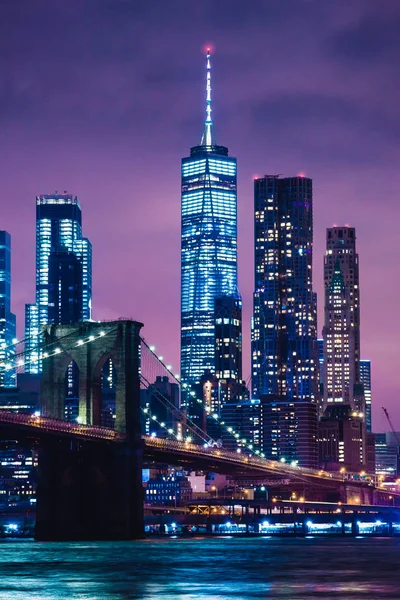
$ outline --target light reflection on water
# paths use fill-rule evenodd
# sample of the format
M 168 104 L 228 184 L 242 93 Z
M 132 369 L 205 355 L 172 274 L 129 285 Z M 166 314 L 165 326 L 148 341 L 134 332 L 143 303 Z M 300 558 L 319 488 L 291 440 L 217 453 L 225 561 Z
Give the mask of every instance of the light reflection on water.
M 138 542 L 94 543 L 42 543 L 25 540 L 0 542 L 0 600 L 56 600 L 74 598 L 82 600 L 121 600 L 132 599 L 155 600 L 236 600 L 269 599 L 303 600 L 317 598 L 326 600 L 339 599 L 398 600 L 400 596 L 400 539 L 365 538 L 361 539 L 315 538 L 309 539 L 249 538 L 179 539 L 147 540 Z

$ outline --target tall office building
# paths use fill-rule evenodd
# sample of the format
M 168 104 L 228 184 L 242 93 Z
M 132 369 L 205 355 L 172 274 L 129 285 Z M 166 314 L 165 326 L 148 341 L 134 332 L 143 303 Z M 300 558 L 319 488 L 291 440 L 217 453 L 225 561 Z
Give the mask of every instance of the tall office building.
M 355 360 L 354 329 L 352 322 L 349 289 L 345 285 L 343 275 L 337 258 L 329 284 L 325 289 L 325 323 L 323 328 L 324 348 L 324 409 L 330 403 L 341 403 L 356 408 L 354 396 L 355 374 Z
M 317 441 L 316 437 L 318 386 L 318 353 L 316 331 L 316 296 L 312 288 L 312 260 L 313 226 L 312 180 L 304 177 L 293 177 L 281 179 L 277 176 L 267 176 L 255 179 L 255 276 L 254 309 L 252 324 L 252 397 L 263 399 L 264 414 L 269 416 L 263 419 L 262 428 L 271 428 L 275 404 L 282 402 L 288 406 L 299 403 L 308 403 L 309 407 L 296 410 L 294 439 L 292 456 L 296 456 L 302 465 L 314 466 L 317 459 Z M 304 442 L 308 434 L 312 442 L 313 449 L 308 448 L 303 452 Z M 269 397 L 272 404 L 269 410 L 266 406 Z M 276 448 L 283 447 L 283 444 L 276 443 Z
M 16 371 L 8 366 L 13 359 L 15 354 L 15 348 L 13 345 L 13 341 L 16 336 L 16 317 L 11 311 L 11 235 L 3 229 L 0 233 L 0 363 L 4 365 L 0 370 L 0 387 L 12 387 L 16 385 Z
M 278 176 L 266 176 L 255 180 L 255 277 L 254 310 L 252 325 L 252 395 L 257 398 L 266 394 L 272 394 L 296 401 L 316 401 L 318 381 L 318 356 L 316 332 L 316 296 L 312 290 L 312 251 L 313 233 L 312 210 L 312 180 L 304 177 L 282 178 Z
M 242 302 L 239 297 L 231 296 L 223 296 L 215 299 L 215 375 L 220 380 L 230 380 L 239 383 L 242 379 Z
M 325 308 L 325 321 L 323 330 L 324 346 L 324 409 L 330 404 L 344 403 L 361 412 L 364 410 L 362 388 L 360 378 L 360 315 L 358 257 L 355 244 L 356 238 L 355 229 L 346 226 L 327 229 L 327 246 L 324 262 Z
M 25 311 L 27 348 L 30 352 L 26 372 L 37 373 L 40 369 L 38 350 L 41 324 L 63 324 L 91 319 L 92 281 L 92 249 L 89 240 L 82 237 L 82 213 L 78 198 L 66 193 L 62 194 L 55 193 L 50 195 L 40 195 L 36 199 L 36 304 L 28 304 Z
M 318 351 L 319 363 L 319 391 L 320 397 L 323 397 L 323 390 L 324 382 L 323 378 L 324 368 L 324 356 L 323 339 L 318 337 L 317 342 Z
M 359 384 L 360 376 L 360 301 L 359 278 L 359 264 L 358 255 L 356 252 L 356 235 L 355 228 L 347 226 L 327 228 L 327 235 L 326 252 L 324 260 L 324 279 L 325 291 L 329 288 L 336 266 L 339 266 L 342 276 L 344 285 L 348 293 L 349 299 L 351 321 L 350 324 L 353 330 L 354 340 L 354 372 L 355 382 Z
M 363 386 L 364 391 L 365 407 L 365 417 L 366 431 L 371 433 L 372 429 L 372 408 L 371 385 L 371 361 L 363 359 L 360 362 L 360 382 Z
M 216 297 L 227 296 L 238 298 L 237 283 L 237 202 L 236 159 L 228 156 L 228 148 L 214 144 L 213 123 L 211 116 L 211 79 L 210 52 L 207 56 L 206 83 L 206 116 L 204 132 L 200 144 L 191 148 L 190 156 L 182 160 L 181 285 L 181 379 L 183 384 L 192 385 L 199 384 L 205 371 L 215 374 L 215 324 L 214 305 Z M 187 399 L 183 396 L 183 406 L 187 405 Z

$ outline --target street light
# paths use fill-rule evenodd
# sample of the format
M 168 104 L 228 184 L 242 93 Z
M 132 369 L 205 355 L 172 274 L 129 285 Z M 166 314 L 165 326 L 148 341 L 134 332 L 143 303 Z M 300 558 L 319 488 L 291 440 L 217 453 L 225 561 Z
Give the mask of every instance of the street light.
M 214 484 L 211 488 L 212 491 L 215 492 L 215 497 L 218 498 L 218 489 Z

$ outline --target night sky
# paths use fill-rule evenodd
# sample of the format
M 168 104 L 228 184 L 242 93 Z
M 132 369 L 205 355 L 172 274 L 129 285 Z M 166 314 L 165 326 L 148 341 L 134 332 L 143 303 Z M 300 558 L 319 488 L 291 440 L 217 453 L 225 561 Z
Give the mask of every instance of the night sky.
M 213 50 L 213 112 L 216 142 L 229 147 L 230 154 L 238 159 L 239 203 L 239 281 L 244 303 L 244 371 L 247 379 L 250 371 L 249 346 L 253 280 L 253 176 L 266 174 L 307 175 L 314 179 L 314 286 L 318 294 L 320 335 L 323 315 L 323 257 L 326 226 L 349 224 L 356 227 L 361 279 L 361 355 L 373 361 L 373 428 L 388 429 L 380 411 L 383 404 L 391 411 L 396 428 L 400 430 L 398 371 L 400 284 L 398 274 L 400 159 L 400 0 L 11 0 L 0 0 L 0 96 L 1 228 L 11 232 L 13 249 L 13 310 L 17 313 L 19 336 L 23 335 L 24 303 L 34 301 L 35 257 L 35 194 L 67 191 L 78 195 L 83 211 L 83 231 L 93 244 L 93 318 L 102 320 L 127 316 L 145 322 L 144 335 L 177 371 L 179 362 L 180 284 L 180 160 L 200 141 L 205 110 L 204 48 L 210 43 Z

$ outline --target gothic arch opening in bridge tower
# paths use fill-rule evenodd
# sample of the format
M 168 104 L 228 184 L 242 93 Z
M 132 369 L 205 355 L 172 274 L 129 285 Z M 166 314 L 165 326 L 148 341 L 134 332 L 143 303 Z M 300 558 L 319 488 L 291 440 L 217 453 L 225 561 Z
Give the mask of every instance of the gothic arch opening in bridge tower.
M 101 398 L 100 421 L 100 425 L 106 427 L 111 428 L 115 428 L 116 408 L 116 396 L 117 374 L 114 362 L 111 358 L 108 358 L 103 365 L 101 372 Z
M 68 365 L 65 373 L 64 382 L 65 393 L 64 394 L 64 416 L 65 420 L 73 422 L 77 420 L 79 413 L 79 387 L 80 371 L 77 363 L 73 360 L 71 360 Z
M 109 353 L 103 355 L 97 363 L 94 369 L 92 382 L 93 396 L 93 417 L 92 424 L 115 429 L 116 408 L 117 370 L 115 366 L 115 362 Z

